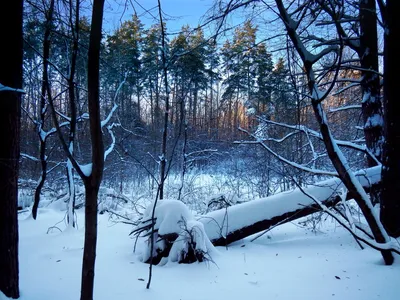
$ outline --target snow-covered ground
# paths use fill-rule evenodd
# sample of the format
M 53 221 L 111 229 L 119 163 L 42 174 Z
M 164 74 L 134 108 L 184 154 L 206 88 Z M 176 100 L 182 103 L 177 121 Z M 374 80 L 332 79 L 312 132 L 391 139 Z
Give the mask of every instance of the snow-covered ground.
M 98 239 L 94 298 L 98 300 L 153 299 L 171 300 L 254 299 L 302 299 L 307 300 L 318 299 L 367 300 L 380 299 L 389 300 L 400 299 L 400 259 L 397 255 L 395 265 L 385 266 L 378 252 L 369 248 L 361 250 L 349 234 L 329 219 L 322 226 L 319 233 L 314 233 L 307 229 L 291 223 L 280 226 L 253 242 L 248 239 L 236 243 L 228 248 L 217 247 L 219 254 L 214 257 L 215 263 L 206 263 L 187 265 L 171 263 L 161 267 L 155 265 L 151 290 L 145 290 L 149 266 L 140 262 L 133 250 L 134 240 L 128 236 L 131 229 L 130 225 L 112 223 L 106 214 L 99 216 L 99 235 Z M 41 207 L 37 221 L 30 219 L 27 214 L 20 214 L 20 284 L 22 300 L 68 300 L 79 299 L 81 267 L 83 247 L 83 211 L 78 211 L 78 230 L 65 230 L 65 222 L 55 224 L 64 218 L 65 212 Z M 55 225 L 60 229 L 54 228 L 48 233 L 50 227 Z

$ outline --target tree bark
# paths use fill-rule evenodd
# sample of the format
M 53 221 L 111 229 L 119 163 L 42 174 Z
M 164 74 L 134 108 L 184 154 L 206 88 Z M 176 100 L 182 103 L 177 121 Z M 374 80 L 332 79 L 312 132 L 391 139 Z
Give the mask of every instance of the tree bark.
M 384 53 L 384 115 L 385 121 L 384 132 L 385 140 L 383 148 L 382 188 L 381 197 L 381 220 L 389 235 L 396 237 L 400 237 L 400 120 L 399 116 L 400 106 L 400 102 L 398 98 L 398 82 L 397 77 L 400 66 L 399 60 L 400 46 L 398 42 L 400 31 L 398 16 L 396 14 L 396 1 L 391 0 L 387 0 L 384 20 L 385 24 L 384 37 L 385 46 Z
M 96 254 L 97 236 L 97 216 L 98 212 L 97 205 L 97 199 L 99 187 L 93 186 L 85 186 L 85 237 L 82 272 L 81 291 L 81 300 L 92 300 L 93 298 L 94 287 L 95 265 Z
M 82 270 L 81 293 L 81 300 L 93 300 L 93 295 L 97 237 L 97 215 L 98 205 L 97 201 L 99 188 L 102 180 L 104 163 L 104 149 L 102 132 L 101 127 L 99 95 L 100 91 L 99 80 L 100 56 L 100 50 L 102 35 L 102 28 L 104 0 L 94 0 L 93 7 L 88 56 L 88 100 L 91 143 L 92 159 L 92 171 L 89 177 L 83 177 L 84 181 L 86 197 L 85 201 L 85 238 Z
M 167 173 L 166 175 L 167 169 L 167 148 L 168 132 L 169 112 L 170 108 L 169 97 L 168 70 L 167 64 L 166 41 L 166 34 L 163 22 L 164 21 L 160 20 L 161 31 L 162 37 L 162 57 L 164 84 L 166 90 L 165 101 L 165 107 L 162 140 L 161 150 L 160 173 L 159 194 L 159 198 L 161 201 L 164 197 L 164 184 L 166 179 Z
M 19 298 L 19 276 L 18 253 L 18 224 L 17 213 L 18 191 L 18 180 L 20 145 L 20 115 L 21 93 L 16 91 L 0 91 L 0 139 L 2 142 L 0 149 L 0 291 L 4 293 L 7 297 L 15 298 Z M 23 0 L 16 0 L 7 3 L 7 9 L 3 8 L 0 13 L 0 27 L 2 31 L 2 57 L 0 69 L 0 83 L 5 86 L 16 89 L 22 89 L 22 65 L 23 61 L 22 24 L 23 4 Z
M 383 131 L 382 102 L 380 96 L 380 84 L 378 58 L 377 35 L 377 20 L 375 0 L 360 0 L 359 16 L 360 18 L 360 46 L 358 50 L 358 55 L 360 59 L 360 63 L 362 70 L 362 76 L 361 85 L 363 98 L 362 99 L 362 112 L 364 124 L 364 133 L 367 147 L 380 162 L 382 158 Z M 372 167 L 377 164 L 371 157 L 367 157 L 368 167 Z
M 71 57 L 69 74 L 68 83 L 68 90 L 70 109 L 70 127 L 68 139 L 68 147 L 72 156 L 74 152 L 74 144 L 76 132 L 77 118 L 77 111 L 75 78 L 77 55 L 78 55 L 79 29 L 79 24 L 80 20 L 79 15 L 80 5 L 80 1 L 76 0 L 75 13 L 75 24 L 73 21 L 73 2 L 70 3 L 70 24 L 73 38 L 72 45 L 72 53 Z M 69 159 L 67 159 L 67 165 L 66 169 L 68 184 L 69 201 L 68 202 L 68 212 L 67 219 L 69 226 L 75 227 L 74 217 L 75 195 L 75 191 L 74 172 L 73 167 Z

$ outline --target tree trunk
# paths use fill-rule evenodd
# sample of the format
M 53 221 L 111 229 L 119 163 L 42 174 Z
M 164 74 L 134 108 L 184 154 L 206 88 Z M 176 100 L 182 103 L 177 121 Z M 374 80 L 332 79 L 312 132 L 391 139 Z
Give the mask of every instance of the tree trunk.
M 46 21 L 43 44 L 43 64 L 42 81 L 40 103 L 40 110 L 39 112 L 40 118 L 37 130 L 38 130 L 38 136 L 40 141 L 39 148 L 39 157 L 41 164 L 41 175 L 38 181 L 34 196 L 34 201 L 32 209 L 32 218 L 36 220 L 38 207 L 40 201 L 41 191 L 44 185 L 47 175 L 47 168 L 46 145 L 47 136 L 43 134 L 45 132 L 43 128 L 45 123 L 46 115 L 46 101 L 47 87 L 49 83 L 48 68 L 50 53 L 50 43 L 51 45 L 50 37 L 53 15 L 54 4 L 54 0 L 51 0 L 49 10 L 45 12 L 46 17 Z
M 377 20 L 375 0 L 360 0 L 360 11 L 359 15 L 360 19 L 360 47 L 358 53 L 362 70 L 362 78 L 361 82 L 362 94 L 362 112 L 364 124 L 364 133 L 367 147 L 380 162 L 382 158 L 383 128 L 382 105 L 380 97 L 380 83 L 378 62 L 377 31 Z M 367 160 L 369 168 L 376 165 L 375 160 L 368 156 Z
M 18 221 L 17 214 L 18 192 L 18 180 L 20 145 L 20 115 L 21 93 L 16 91 L 0 91 L 0 139 L 2 143 L 0 150 L 0 254 L 0 291 L 4 293 L 7 297 L 15 298 L 19 298 L 19 276 L 18 253 Z M 18 0 L 7 3 L 7 9 L 3 8 L 0 13 L 0 27 L 2 30 L 2 37 L 3 41 L 2 48 L 2 62 L 0 70 L 0 83 L 5 86 L 16 89 L 22 89 L 22 66 L 23 60 L 22 25 L 23 1 Z
M 138 85 L 136 86 L 137 100 L 137 110 L 138 122 L 141 122 L 142 118 L 141 120 L 141 100 L 140 96 L 141 98 L 140 91 L 140 85 Z
M 75 227 L 74 210 L 75 202 L 76 198 L 75 189 L 74 174 L 74 170 L 72 164 L 68 158 L 67 163 L 67 165 L 66 169 L 68 185 L 68 195 L 69 193 L 68 202 L 68 206 L 67 221 L 69 226 L 71 227 Z
M 77 111 L 75 79 L 76 65 L 79 43 L 79 24 L 80 20 L 79 15 L 80 5 L 80 1 L 76 0 L 75 13 L 75 26 L 73 20 L 73 4 L 74 3 L 70 2 L 70 20 L 72 35 L 73 36 L 70 67 L 68 82 L 68 90 L 70 109 L 70 127 L 68 139 L 68 147 L 72 156 L 74 152 L 74 144 L 76 132 L 77 118 Z M 66 169 L 68 182 L 68 191 L 69 195 L 68 206 L 68 214 L 67 220 L 70 227 L 75 227 L 74 217 L 75 195 L 75 191 L 74 172 L 72 164 L 70 160 L 71 159 L 67 159 L 67 165 Z
M 37 213 L 39 205 L 41 195 L 41 191 L 44 185 L 47 175 L 47 161 L 45 157 L 45 151 L 42 151 L 42 149 L 45 149 L 45 144 L 46 143 L 41 140 L 40 144 L 40 151 L 41 171 L 41 175 L 38 181 L 37 187 L 36 187 L 34 195 L 34 202 L 32 208 L 32 216 L 35 221 L 37 217 Z
M 160 175 L 159 194 L 159 198 L 161 201 L 164 197 L 164 185 L 166 178 L 166 173 L 167 145 L 168 131 L 169 113 L 170 107 L 169 98 L 169 94 L 168 75 L 166 51 L 165 36 L 166 35 L 163 23 L 161 22 L 162 46 L 162 59 L 163 69 L 164 85 L 166 90 L 165 101 L 165 106 L 164 119 L 162 141 L 161 157 L 160 166 Z
M 81 294 L 81 300 L 92 300 L 93 296 L 97 235 L 97 211 L 98 205 L 97 201 L 99 189 L 103 174 L 104 160 L 104 147 L 101 127 L 99 95 L 100 91 L 99 80 L 100 58 L 100 49 L 102 34 L 102 28 L 104 0 L 95 0 L 93 4 L 93 8 L 88 55 L 88 101 L 91 143 L 92 161 L 92 171 L 89 177 L 84 178 L 85 190 L 86 195 L 85 204 L 85 236 L 84 251 L 82 269 Z
M 82 275 L 81 286 L 81 300 L 92 300 L 93 298 L 94 287 L 95 265 L 96 254 L 97 236 L 97 199 L 99 187 L 89 185 L 85 185 L 85 236 L 83 259 Z
M 199 221 L 203 223 L 207 235 L 215 246 L 225 246 L 231 243 L 278 225 L 286 223 L 304 217 L 321 210 L 320 206 L 309 197 L 297 189 L 287 193 L 277 194 L 266 198 L 247 202 L 211 212 L 202 217 Z M 331 193 L 334 190 L 338 190 L 339 185 L 343 186 L 338 178 L 334 178 L 321 182 L 317 183 L 311 187 L 305 188 L 306 192 L 314 196 L 326 206 L 331 207 L 340 202 L 341 198 L 336 194 Z M 380 185 L 380 169 L 377 166 L 359 173 L 358 179 L 362 185 L 367 191 Z M 354 194 L 348 192 L 346 199 L 353 199 Z M 245 214 L 249 216 L 243 218 Z M 365 178 L 364 174 L 368 174 Z
M 194 84 L 193 97 L 193 108 L 192 127 L 193 125 L 192 130 L 196 130 L 196 127 L 199 125 L 197 119 L 197 115 L 198 97 L 198 90 L 197 83 Z
M 318 204 L 311 204 L 309 206 L 292 211 L 283 213 L 282 214 L 261 220 L 252 224 L 247 224 L 240 228 L 230 232 L 224 236 L 216 237 L 210 239 L 214 246 L 226 246 L 236 241 L 240 240 L 249 236 L 269 229 L 275 227 L 273 226 L 284 224 L 312 214 L 322 210 Z M 331 207 L 342 201 L 338 195 L 337 197 L 323 201 L 323 202 L 327 207 Z
M 396 237 L 400 237 L 400 120 L 399 116 L 400 106 L 400 102 L 398 98 L 398 86 L 397 74 L 400 67 L 399 60 L 400 47 L 398 41 L 400 34 L 400 30 L 398 18 L 396 14 L 396 3 L 392 0 L 387 0 L 386 5 L 384 39 L 385 44 L 384 67 L 384 111 L 385 123 L 384 132 L 385 140 L 383 148 L 382 188 L 381 199 L 381 220 L 389 235 Z

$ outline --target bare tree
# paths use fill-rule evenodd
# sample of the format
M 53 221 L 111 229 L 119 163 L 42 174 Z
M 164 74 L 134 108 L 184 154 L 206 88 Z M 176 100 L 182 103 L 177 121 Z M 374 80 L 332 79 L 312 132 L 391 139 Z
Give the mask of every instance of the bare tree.
M 169 112 L 170 108 L 169 97 L 168 71 L 167 60 L 167 51 L 166 34 L 163 20 L 162 16 L 162 12 L 160 0 L 158 0 L 158 4 L 160 20 L 161 32 L 162 37 L 161 44 L 162 48 L 161 51 L 162 57 L 162 65 L 164 84 L 166 90 L 165 93 L 165 104 L 164 119 L 162 139 L 161 159 L 160 164 L 160 172 L 159 195 L 160 200 L 164 198 L 164 184 L 166 179 L 167 169 L 167 146 L 168 132 Z
M 279 16 L 283 22 L 288 35 L 300 57 L 307 76 L 308 86 L 311 102 L 317 122 L 329 157 L 340 178 L 348 190 L 353 194 L 355 199 L 368 223 L 375 238 L 378 243 L 388 243 L 390 239 L 380 222 L 374 211 L 369 197 L 352 172 L 345 157 L 333 137 L 327 121 L 327 118 L 322 106 L 322 102 L 330 92 L 331 88 L 324 92 L 321 91 L 317 81 L 314 66 L 321 58 L 331 53 L 337 53 L 336 63 L 340 64 L 341 60 L 341 50 L 334 46 L 328 46 L 316 54 L 309 52 L 299 35 L 297 31 L 301 19 L 295 20 L 284 5 L 282 0 L 275 0 L 279 12 Z M 392 253 L 386 250 L 382 250 L 381 252 L 386 264 L 391 265 L 394 260 Z M 341 10 L 336 13 L 340 14 Z
M 294 130 L 275 142 L 286 140 L 302 131 L 308 138 L 312 136 L 322 141 L 327 154 L 336 172 L 332 172 L 304 166 L 289 160 L 271 150 L 263 141 L 263 137 L 255 135 L 256 143 L 260 144 L 278 159 L 296 168 L 306 172 L 322 175 L 336 176 L 340 178 L 348 191 L 357 202 L 369 225 L 376 241 L 382 245 L 380 249 L 386 264 L 392 264 L 394 255 L 385 246 L 390 240 L 372 206 L 370 199 L 365 190 L 356 179 L 344 154 L 339 146 L 350 147 L 367 153 L 371 165 L 379 164 L 380 154 L 379 145 L 382 141 L 381 132 L 382 123 L 373 121 L 379 120 L 380 114 L 379 89 L 379 75 L 377 62 L 376 27 L 369 37 L 365 37 L 361 40 L 347 33 L 342 25 L 352 23 L 356 18 L 349 17 L 343 1 L 277 1 L 261 1 L 270 12 L 274 12 L 282 21 L 291 44 L 297 54 L 300 64 L 299 70 L 301 75 L 305 74 L 308 92 L 304 93 L 310 101 L 320 133 L 314 132 L 299 125 L 291 127 Z M 362 79 L 360 83 L 363 89 L 363 110 L 366 123 L 372 123 L 364 125 L 368 148 L 348 142 L 336 140 L 328 123 L 328 119 L 323 107 L 323 101 L 330 95 L 337 81 L 341 68 L 346 67 L 343 62 L 343 50 L 346 46 L 357 52 L 363 65 L 357 69 L 362 71 Z M 362 10 L 359 14 L 362 19 L 362 33 L 367 35 L 368 29 L 376 24 L 375 4 L 365 1 L 358 7 Z M 246 7 L 252 2 L 255 6 L 257 1 L 244 1 L 236 0 L 224 4 L 225 9 L 220 7 L 221 16 L 216 18 L 224 20 L 228 13 L 236 9 Z M 326 39 L 310 34 L 318 31 L 315 27 L 323 25 L 334 34 L 334 39 Z M 313 145 L 309 141 L 309 146 L 314 154 Z M 325 16 L 331 16 L 329 21 Z M 275 125 L 284 126 L 275 122 Z
M 361 72 L 361 78 L 359 82 L 362 90 L 362 98 L 361 105 L 364 124 L 363 128 L 365 137 L 366 145 L 380 162 L 382 158 L 383 132 L 382 102 L 380 95 L 380 88 L 381 90 L 378 57 L 377 13 L 375 0 L 362 0 L 353 3 L 345 1 L 338 2 L 334 5 L 326 1 L 318 0 L 320 8 L 330 16 L 331 20 L 324 22 L 323 25 L 335 24 L 338 35 L 342 38 L 332 41 L 322 41 L 325 43 L 334 43 L 339 44 L 341 42 L 357 53 L 360 63 L 353 67 Z M 354 7 L 359 16 L 348 14 L 346 8 Z M 370 157 L 367 157 L 368 166 L 374 166 L 378 163 Z M 342 11 L 341 15 L 336 13 L 339 7 Z M 349 25 L 350 30 L 344 26 Z M 348 67 L 353 68 L 350 64 Z
M 334 5 L 325 1 L 318 0 L 319 4 L 323 11 L 327 12 L 332 19 L 325 24 L 334 23 L 338 33 L 341 37 L 342 42 L 357 53 L 359 60 L 353 68 L 361 72 L 361 78 L 359 81 L 362 93 L 362 99 L 361 103 L 362 113 L 364 123 L 363 127 L 366 145 L 370 151 L 374 154 L 375 158 L 367 156 L 367 163 L 369 167 L 373 167 L 381 162 L 383 157 L 383 130 L 384 124 L 383 117 L 382 104 L 380 92 L 381 89 L 378 56 L 377 10 L 375 0 L 362 0 L 355 2 L 342 1 L 337 3 L 345 13 L 345 7 L 355 8 L 358 13 L 358 17 L 344 13 L 339 15 L 335 13 Z M 379 202 L 379 190 L 371 190 L 370 193 L 373 203 Z M 350 29 L 346 29 L 344 25 L 349 25 Z M 351 64 L 347 67 L 352 68 Z M 355 81 L 352 85 L 356 86 Z
M 72 156 L 73 154 L 77 123 L 76 92 L 75 76 L 78 51 L 79 33 L 79 22 L 80 0 L 76 0 L 75 9 L 75 13 L 73 7 L 73 2 L 69 2 L 69 22 L 71 27 L 72 37 L 72 47 L 70 62 L 70 67 L 68 80 L 68 90 L 70 109 L 70 114 L 69 127 L 70 127 L 68 139 L 68 148 Z M 69 195 L 68 208 L 68 222 L 70 226 L 75 227 L 74 215 L 75 197 L 75 186 L 73 165 L 68 157 L 66 169 L 68 182 L 68 191 Z M 75 14 L 75 21 L 74 23 L 73 16 Z
M 63 149 L 74 168 L 83 181 L 85 188 L 85 235 L 83 259 L 82 269 L 81 292 L 81 300 L 92 300 L 93 298 L 97 238 L 98 194 L 103 175 L 105 154 L 103 142 L 102 128 L 106 125 L 115 109 L 113 109 L 105 121 L 101 121 L 100 112 L 100 103 L 99 99 L 100 91 L 99 73 L 100 65 L 100 50 L 102 35 L 102 29 L 104 0 L 94 0 L 93 6 L 88 55 L 88 104 L 91 145 L 91 163 L 84 165 L 80 165 L 74 157 L 60 130 L 60 125 L 57 119 L 57 114 L 51 96 L 49 100 L 53 121 L 56 127 Z M 51 95 L 50 85 L 48 83 L 47 88 L 48 95 Z
M 41 166 L 41 174 L 37 186 L 35 190 L 33 207 L 32 208 L 32 217 L 36 219 L 40 200 L 41 192 L 45 182 L 48 173 L 47 166 L 46 144 L 50 132 L 46 132 L 44 128 L 47 109 L 47 87 L 49 84 L 49 79 L 48 70 L 50 54 L 50 47 L 51 43 L 50 36 L 53 22 L 54 0 L 51 0 L 48 9 L 44 7 L 46 20 L 45 25 L 45 29 L 43 41 L 43 70 L 40 100 L 39 111 L 40 117 L 36 124 L 39 141 L 39 159 Z

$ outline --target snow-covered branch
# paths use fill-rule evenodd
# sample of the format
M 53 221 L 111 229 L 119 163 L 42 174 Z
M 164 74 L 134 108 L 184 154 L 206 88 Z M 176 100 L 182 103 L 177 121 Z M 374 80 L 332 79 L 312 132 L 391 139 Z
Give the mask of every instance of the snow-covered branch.
M 45 141 L 46 139 L 52 135 L 57 132 L 57 129 L 54 127 L 47 131 L 47 132 L 42 129 L 40 131 L 40 136 L 41 140 Z M 67 122 L 64 122 L 58 125 L 60 129 L 64 127 L 69 125 L 71 123 Z
M 102 128 L 107 125 L 107 124 L 111 119 L 115 111 L 118 107 L 118 105 L 116 104 L 114 104 L 111 110 L 105 120 L 101 121 L 101 128 Z
M 37 158 L 32 156 L 25 153 L 22 153 L 20 154 L 22 158 L 28 159 L 32 161 L 39 162 L 41 161 Z
M 119 85 L 115 93 L 114 98 L 114 104 L 111 110 L 105 120 L 101 121 L 101 128 L 102 128 L 107 125 L 108 121 L 109 122 L 117 108 L 118 108 L 118 105 L 116 104 L 116 100 L 123 86 L 126 82 L 127 76 L 128 76 L 128 72 L 126 72 L 124 78 L 124 79 Z
M 255 141 L 238 141 L 234 143 L 253 144 L 258 144 L 260 145 L 276 158 L 281 161 L 288 165 L 305 172 L 315 174 L 317 175 L 330 176 L 338 177 L 338 174 L 336 172 L 332 172 L 319 169 L 313 169 L 289 160 L 280 155 L 271 149 L 263 140 L 246 130 L 242 128 L 239 128 L 240 131 L 247 133 L 247 134 L 255 139 Z
M 186 154 L 187 157 L 199 154 L 202 154 L 208 152 L 218 152 L 218 150 L 216 149 L 202 149 L 204 150 L 193 151 L 189 153 Z
M 324 139 L 323 138 L 322 134 L 303 125 L 291 125 L 270 120 L 264 119 L 260 119 L 260 121 L 266 123 L 271 124 L 282 127 L 298 131 L 300 131 L 307 135 L 310 135 L 322 141 Z M 335 141 L 339 146 L 349 148 L 365 153 L 375 161 L 376 161 L 377 165 L 380 165 L 380 163 L 376 158 L 366 146 L 359 145 L 353 142 L 340 140 L 335 140 Z M 256 136 L 258 137 L 256 138 L 264 138 L 262 137 Z M 272 139 L 267 139 L 270 140 L 274 140 Z M 277 141 L 279 140 L 275 140 L 273 141 Z
M 0 83 L 0 92 L 12 91 L 13 92 L 21 93 L 25 94 L 25 91 L 22 89 L 14 88 L 6 86 Z
M 107 129 L 112 139 L 112 142 L 108 149 L 105 151 L 104 156 L 104 161 L 105 161 L 107 157 L 113 150 L 115 146 L 116 141 L 115 136 L 112 130 L 113 127 L 116 127 L 120 125 L 114 123 L 108 126 L 107 125 Z
M 360 109 L 363 107 L 360 105 L 348 105 L 340 107 L 337 108 L 333 108 L 328 111 L 332 113 L 334 112 L 337 112 L 346 110 L 355 109 Z
M 65 162 L 59 162 L 57 163 L 53 166 L 53 167 L 48 170 L 47 169 L 47 174 L 51 173 L 52 171 L 61 165 L 65 164 Z
M 360 83 L 352 83 L 336 91 L 332 94 L 332 96 L 336 96 L 346 91 L 347 90 L 360 85 Z
M 306 191 L 306 190 L 296 183 L 297 186 L 300 190 L 303 193 L 313 201 L 320 206 L 323 211 L 333 218 L 351 234 L 355 239 L 364 243 L 378 251 L 390 250 L 400 255 L 400 248 L 398 244 L 396 244 L 394 239 L 392 240 L 388 239 L 387 243 L 378 243 L 374 240 L 365 237 L 355 231 L 354 224 L 350 221 L 351 219 L 349 215 L 347 220 L 343 217 L 341 215 L 337 215 L 331 212 L 327 206 L 321 201 L 316 197 Z

